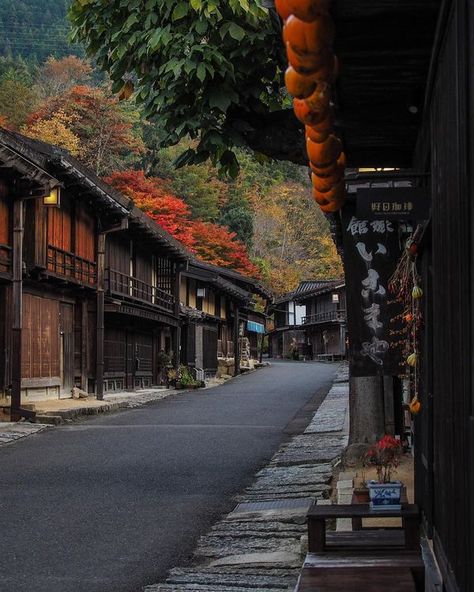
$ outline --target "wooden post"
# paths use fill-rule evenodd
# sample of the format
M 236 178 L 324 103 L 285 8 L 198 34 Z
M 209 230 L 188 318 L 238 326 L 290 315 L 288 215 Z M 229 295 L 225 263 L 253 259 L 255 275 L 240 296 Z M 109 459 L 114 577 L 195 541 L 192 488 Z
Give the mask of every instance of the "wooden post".
M 81 389 L 87 393 L 88 387 L 88 379 L 89 357 L 89 346 L 88 323 L 88 302 L 85 298 L 81 303 Z
M 97 271 L 97 312 L 96 355 L 96 398 L 103 401 L 104 381 L 104 358 L 105 312 L 105 258 L 106 236 L 106 232 L 101 232 L 98 236 Z
M 11 421 L 18 421 L 21 417 L 19 410 L 21 407 L 21 370 L 22 360 L 21 356 L 22 340 L 22 288 L 23 266 L 23 237 L 24 231 L 23 220 L 24 210 L 23 201 L 19 200 L 15 200 L 13 206 L 13 307 L 12 330 L 12 379 L 11 402 L 11 410 L 10 417 Z
M 234 321 L 233 334 L 234 356 L 234 375 L 237 376 L 240 372 L 240 359 L 239 336 L 239 311 L 238 304 L 234 304 Z
M 308 519 L 308 553 L 321 553 L 325 551 L 326 543 L 326 523 L 324 518 L 320 517 L 316 518 L 309 516 Z
M 179 320 L 180 308 L 180 289 L 181 275 L 182 267 L 178 263 L 175 267 L 174 288 L 173 293 L 174 291 L 175 303 L 174 311 L 178 324 L 174 330 L 173 328 L 174 342 L 173 346 L 174 350 L 174 367 L 179 370 L 181 355 L 181 325 Z

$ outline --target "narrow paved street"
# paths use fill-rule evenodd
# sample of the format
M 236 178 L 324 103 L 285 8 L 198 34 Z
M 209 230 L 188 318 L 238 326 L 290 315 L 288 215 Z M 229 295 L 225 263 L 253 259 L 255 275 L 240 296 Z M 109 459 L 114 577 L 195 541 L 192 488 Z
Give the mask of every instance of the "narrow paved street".
M 178 395 L 149 406 L 46 431 L 0 449 L 1 468 L 0 519 L 1 529 L 0 592 L 138 592 L 144 585 L 164 579 L 169 568 L 185 562 L 200 535 L 223 513 L 232 510 L 232 497 L 248 484 L 257 470 L 272 456 L 284 436 L 284 429 L 303 405 L 317 393 L 328 389 L 337 366 L 313 363 L 274 362 L 270 367 L 237 379 L 218 388 Z

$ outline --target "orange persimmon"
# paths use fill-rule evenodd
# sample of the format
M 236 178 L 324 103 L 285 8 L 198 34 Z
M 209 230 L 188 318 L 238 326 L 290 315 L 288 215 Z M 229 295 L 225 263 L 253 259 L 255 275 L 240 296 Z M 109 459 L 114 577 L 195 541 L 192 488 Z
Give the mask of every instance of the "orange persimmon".
M 306 75 L 309 74 L 315 74 L 322 69 L 325 65 L 329 63 L 333 54 L 329 48 L 324 48 L 318 53 L 314 53 L 302 55 L 293 50 L 290 44 L 286 44 L 287 57 L 290 64 L 298 73 Z
M 298 18 L 304 21 L 309 22 L 313 21 L 318 15 L 328 13 L 330 6 L 331 0 L 286 0 L 286 5 L 291 14 L 293 14 Z
M 307 138 L 307 152 L 311 163 L 317 167 L 326 167 L 337 160 L 342 152 L 342 145 L 340 140 L 334 134 L 330 134 L 325 141 L 320 143 L 314 142 L 309 138 Z
M 325 193 L 329 191 L 340 181 L 341 177 L 336 175 L 332 176 L 322 176 L 318 175 L 313 172 L 311 176 L 313 188 L 319 193 Z
M 290 45 L 293 51 L 302 56 L 309 54 L 317 54 L 324 48 L 331 46 L 334 41 L 335 30 L 332 18 L 328 15 L 321 15 L 311 22 L 304 22 L 292 14 L 286 21 L 283 30 L 283 38 L 286 45 Z
M 320 209 L 325 213 L 332 213 L 336 212 L 340 210 L 344 204 L 345 199 L 343 195 L 340 199 L 329 203 L 320 205 Z
M 294 111 L 296 116 L 303 124 L 308 125 L 314 125 L 322 121 L 327 115 L 327 111 L 321 110 L 311 110 L 304 99 L 299 99 L 295 98 L 293 101 Z
M 285 82 L 289 93 L 294 97 L 301 99 L 310 96 L 315 90 L 317 86 L 317 82 L 313 81 L 311 77 L 300 74 L 289 65 L 285 73 Z
M 285 21 L 291 16 L 292 12 L 288 4 L 288 0 L 275 0 L 275 7 L 279 15 L 283 21 Z
M 345 188 L 345 182 L 343 178 L 339 182 L 328 191 L 324 192 L 318 191 L 313 185 L 313 196 L 315 199 L 318 198 L 322 200 L 324 199 L 329 202 L 336 201 L 340 199 L 344 196 Z
M 341 177 L 344 173 L 346 164 L 346 160 L 344 152 L 342 152 L 338 159 L 334 162 L 326 166 L 317 166 L 310 162 L 310 168 L 316 175 L 329 177 L 330 176 L 337 176 Z

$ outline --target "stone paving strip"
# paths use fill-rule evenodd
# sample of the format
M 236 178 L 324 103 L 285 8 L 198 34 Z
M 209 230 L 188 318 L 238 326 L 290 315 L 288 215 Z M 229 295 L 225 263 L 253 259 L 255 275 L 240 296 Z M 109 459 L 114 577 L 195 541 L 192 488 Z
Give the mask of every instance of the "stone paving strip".
M 331 484 L 334 464 L 347 444 L 346 423 L 348 397 L 347 368 L 341 364 L 328 403 L 320 406 L 310 425 L 327 430 L 307 431 L 281 446 L 268 465 L 256 474 L 254 482 L 236 498 L 239 503 L 233 511 L 214 525 L 198 542 L 190 567 L 172 569 L 165 582 L 145 587 L 144 592 L 289 592 L 294 590 L 302 564 L 307 533 L 306 516 L 308 510 L 315 500 L 327 503 L 332 491 Z
M 2 445 L 9 444 L 23 438 L 42 431 L 51 426 L 46 424 L 42 424 L 25 422 L 19 422 L 15 423 L 7 422 L 0 422 L 0 446 Z

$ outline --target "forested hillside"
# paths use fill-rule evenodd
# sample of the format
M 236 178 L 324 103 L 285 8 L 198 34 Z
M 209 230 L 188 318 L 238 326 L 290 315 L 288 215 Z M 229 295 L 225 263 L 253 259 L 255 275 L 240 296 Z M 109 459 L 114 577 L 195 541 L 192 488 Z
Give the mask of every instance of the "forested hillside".
M 37 30 L 30 40 L 34 55 L 18 42 L 19 56 L 0 56 L 0 124 L 27 135 L 65 148 L 125 194 L 202 260 L 260 278 L 277 294 L 292 291 L 302 279 L 327 279 L 341 276 L 341 264 L 330 236 L 327 221 L 311 197 L 307 168 L 255 154 L 243 148 L 235 149 L 240 167 L 236 178 L 222 174 L 220 168 L 208 161 L 180 168 L 174 166 L 180 154 L 196 149 L 196 141 L 188 137 L 164 149 L 161 126 L 149 123 L 131 97 L 122 101 L 111 93 L 110 82 L 99 75 L 92 63 L 71 54 L 36 61 L 36 57 L 51 53 L 58 40 L 48 33 L 43 13 L 43 39 Z M 64 2 L 51 2 L 46 9 L 52 18 L 65 13 Z M 20 15 L 27 2 L 19 2 L 12 14 Z M 15 30 L 27 31 L 26 25 L 12 25 L 9 39 Z M 39 7 L 39 3 L 29 0 L 30 4 Z
M 71 48 L 68 38 L 70 27 L 66 17 L 67 9 L 69 4 L 69 0 L 0 0 L 0 56 L 21 56 L 28 61 L 42 63 L 50 54 L 59 57 L 73 53 L 77 53 L 77 49 Z

